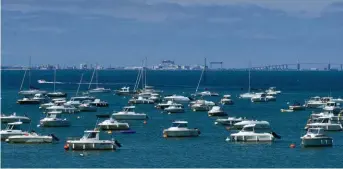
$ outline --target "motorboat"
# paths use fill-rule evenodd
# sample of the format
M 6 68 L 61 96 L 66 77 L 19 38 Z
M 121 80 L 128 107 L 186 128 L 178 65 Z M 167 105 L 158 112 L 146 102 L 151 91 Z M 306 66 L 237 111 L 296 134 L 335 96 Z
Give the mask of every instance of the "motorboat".
M 6 140 L 9 136 L 13 136 L 22 135 L 29 134 L 25 131 L 22 131 L 20 127 L 23 123 L 23 122 L 18 121 L 16 122 L 8 123 L 5 129 L 0 131 L 1 140 L 3 141 Z
M 203 91 L 203 92 L 196 93 L 196 96 L 202 96 L 200 97 L 211 96 L 219 96 L 219 94 L 214 92 L 207 91 Z
M 111 89 L 102 87 L 98 87 L 93 89 L 88 90 L 89 93 L 107 93 L 111 92 Z
M 302 141 L 301 143 L 303 147 L 321 147 L 332 146 L 333 144 L 333 140 L 332 138 L 325 135 L 324 133 L 324 129 L 322 128 L 309 128 L 304 136 L 300 137 Z
M 342 125 L 340 122 L 333 120 L 329 117 L 323 116 L 322 117 L 318 117 L 317 119 L 312 120 L 312 122 L 308 123 L 305 128 L 305 129 L 312 128 L 322 128 L 327 131 L 341 131 L 343 130 Z
M 165 108 L 164 111 L 168 113 L 183 113 L 184 111 L 184 110 L 183 106 L 171 105 L 170 106 Z
M 66 127 L 70 126 L 70 121 L 65 118 L 62 118 L 62 112 L 60 111 L 50 111 L 52 112 L 47 112 L 47 116 L 44 118 L 40 120 L 40 126 L 43 127 Z
M 102 101 L 99 99 L 95 99 L 94 101 L 89 103 L 90 105 L 98 107 L 108 107 L 109 106 L 108 102 L 104 101 Z
M 72 105 L 76 107 L 79 107 L 77 106 L 81 105 L 82 101 L 88 100 L 90 101 L 94 101 L 95 99 L 95 97 L 89 96 L 80 96 L 76 97 L 70 97 L 72 98 L 63 105 Z
M 196 128 L 191 129 L 189 128 L 188 127 L 188 122 L 186 121 L 175 121 L 171 124 L 173 125 L 167 129 L 164 129 L 163 132 L 163 137 L 195 137 L 200 135 L 200 130 Z
M 268 96 L 264 93 L 257 93 L 251 98 L 251 102 L 268 102 L 269 101 L 266 96 Z
M 227 116 L 228 114 L 223 111 L 220 106 L 214 106 L 211 108 L 212 109 L 208 111 L 208 115 L 211 116 Z
M 253 92 L 250 92 L 246 93 L 240 94 L 239 98 L 244 99 L 250 99 L 256 95 L 257 94 Z
M 266 97 L 267 101 L 276 101 L 276 96 L 274 95 L 266 94 Z
M 230 105 L 234 104 L 233 100 L 231 99 L 231 95 L 224 95 L 222 99 L 220 101 L 221 104 L 226 105 Z
M 301 111 L 306 109 L 306 106 L 302 105 L 298 102 L 294 102 L 293 104 L 289 106 L 289 110 L 297 111 Z
M 244 120 L 242 117 L 237 118 L 235 117 L 227 117 L 229 118 L 221 119 L 216 119 L 214 123 L 214 124 L 218 125 L 216 124 L 220 124 L 226 126 L 233 126 L 235 124 Z
M 47 93 L 47 96 L 52 98 L 61 97 L 67 97 L 67 93 L 61 92 L 55 92 L 57 91 L 53 92 Z
M 119 90 L 116 90 L 114 91 L 116 95 L 131 95 L 136 93 L 134 91 L 130 91 L 130 87 L 123 87 Z
M 36 100 L 32 98 L 30 98 L 24 97 L 24 98 L 17 100 L 17 104 L 40 104 L 41 103 L 40 100 Z
M 157 103 L 161 101 L 162 100 L 159 94 L 157 93 L 153 93 L 149 96 L 151 97 L 148 97 L 149 100 L 153 100 L 155 104 L 156 103 Z
M 343 103 L 343 99 L 341 98 L 331 98 L 330 102 L 331 101 L 338 103 Z
M 45 109 L 49 107 L 57 105 L 57 104 L 54 103 L 54 102 L 50 102 L 48 103 L 44 103 L 40 105 L 39 109 Z
M 127 102 L 130 104 L 152 104 L 156 103 L 152 100 L 141 96 L 137 97 L 134 97 Z
M 275 138 L 280 139 L 281 139 L 281 137 L 271 130 L 269 125 L 257 124 L 248 124 L 243 127 L 242 130 L 237 133 L 234 133 L 230 135 L 231 136 L 227 138 L 226 141 L 241 142 L 271 142 L 275 140 Z
M 95 112 L 97 111 L 97 107 L 93 105 L 90 104 L 92 103 L 86 102 L 82 103 L 78 108 L 78 110 L 81 112 Z
M 139 93 L 162 93 L 162 91 L 154 89 L 154 86 L 149 86 L 145 84 L 144 87 Z
M 40 101 L 40 103 L 45 103 L 49 101 L 50 99 L 50 98 L 43 94 L 35 94 L 33 98 L 31 99 Z
M 46 108 L 47 111 L 61 111 L 63 113 L 74 113 L 80 111 L 77 108 L 71 105 L 67 105 L 66 104 L 62 105 L 57 105 L 51 106 Z
M 307 108 L 323 108 L 326 104 L 327 103 L 323 102 L 319 96 L 314 96 L 316 97 L 311 97 L 310 100 L 307 101 L 305 105 L 306 105 Z
M 191 101 L 192 99 L 189 97 L 182 96 L 180 95 L 174 95 L 176 94 L 173 95 L 164 97 L 164 100 L 177 102 L 178 103 L 187 103 Z
M 201 100 L 197 100 L 190 102 L 190 106 L 191 106 L 195 104 L 202 104 L 207 106 L 211 106 L 211 107 L 216 105 L 213 101 Z
M 12 114 L 7 116 L 3 114 L 1 114 L 0 119 L 1 119 L 1 123 L 10 123 L 19 121 L 23 123 L 30 123 L 31 121 L 31 119 L 29 117 L 25 116 L 20 116 L 15 113 L 15 112 Z
M 277 95 L 281 93 L 281 91 L 277 90 L 276 91 L 276 87 L 271 87 L 265 91 L 267 93 L 265 94 L 272 95 Z
M 112 114 L 112 117 L 117 120 L 144 120 L 148 118 L 148 116 L 146 114 L 142 113 L 136 113 L 135 110 L 135 106 L 125 106 L 122 111 L 115 113 Z
M 191 109 L 194 111 L 209 111 L 210 110 L 212 106 L 210 105 L 209 105 L 202 103 L 198 103 L 191 105 Z
M 54 134 L 46 135 L 39 135 L 35 132 L 33 131 L 29 133 L 24 135 L 10 136 L 6 139 L 6 142 L 11 143 L 51 143 L 55 141 L 59 141 L 59 140 Z
M 326 102 L 326 104 L 323 108 L 324 111 L 330 111 L 328 112 L 338 113 L 342 110 L 339 103 L 334 102 L 330 101 L 328 102 Z
M 111 117 L 110 119 L 105 120 L 102 122 L 98 124 L 99 128 L 102 130 L 129 130 L 130 128 L 128 123 L 122 123 L 117 121 Z
M 19 91 L 19 95 L 28 96 L 32 96 L 36 94 L 47 94 L 47 91 L 44 91 L 36 89 L 30 89 L 28 90 L 23 90 Z
M 158 103 L 155 107 L 159 109 L 164 109 L 170 106 L 179 106 L 183 107 L 183 105 L 175 102 L 173 101 L 168 101 L 164 103 Z
M 84 130 L 84 135 L 82 138 L 78 139 L 67 140 L 66 142 L 66 146 L 64 146 L 68 149 L 77 150 L 114 150 L 121 146 L 121 144 L 116 140 L 100 140 L 99 135 L 100 131 L 96 130 L 86 130 L 85 132 Z
M 270 125 L 269 122 L 265 121 L 251 120 L 243 120 L 243 121 L 235 123 L 233 126 L 233 128 L 234 128 L 238 130 L 242 129 L 245 125 L 254 124 L 262 125 L 264 126 L 268 126 Z

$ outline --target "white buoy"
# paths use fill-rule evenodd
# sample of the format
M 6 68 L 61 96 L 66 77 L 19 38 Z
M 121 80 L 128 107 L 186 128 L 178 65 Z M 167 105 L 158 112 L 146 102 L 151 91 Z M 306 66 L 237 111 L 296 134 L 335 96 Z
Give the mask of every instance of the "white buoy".
M 77 119 L 80 119 L 80 116 L 77 116 Z
M 83 156 L 85 155 L 81 153 L 80 156 L 84 157 Z
M 40 127 L 39 123 L 37 126 L 38 127 Z

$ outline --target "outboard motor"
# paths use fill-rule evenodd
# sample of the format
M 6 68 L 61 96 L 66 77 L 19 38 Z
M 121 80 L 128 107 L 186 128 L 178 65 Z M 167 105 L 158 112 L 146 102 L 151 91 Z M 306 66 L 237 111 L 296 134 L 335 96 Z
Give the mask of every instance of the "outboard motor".
M 58 139 L 54 134 L 49 134 L 51 135 L 53 140 L 55 141 L 59 141 L 59 137 Z
M 187 97 L 192 101 L 194 101 L 194 98 L 191 97 Z
M 193 128 L 197 130 L 199 135 L 201 134 L 200 130 L 197 128 Z
M 281 139 L 281 136 L 277 135 L 275 132 L 271 132 L 271 133 L 275 138 L 280 139 Z
M 115 145 L 117 145 L 118 147 L 122 147 L 120 143 L 116 140 L 114 141 Z

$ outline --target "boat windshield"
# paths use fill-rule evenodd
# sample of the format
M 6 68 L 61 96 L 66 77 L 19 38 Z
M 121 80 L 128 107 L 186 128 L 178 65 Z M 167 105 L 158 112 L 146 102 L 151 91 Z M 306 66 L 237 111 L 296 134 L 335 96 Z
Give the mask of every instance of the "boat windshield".
M 327 103 L 327 106 L 335 106 L 335 103 Z
M 322 134 L 320 135 L 324 134 L 324 133 L 323 129 L 310 128 L 308 131 L 308 134 Z
M 48 113 L 47 117 L 50 118 L 56 118 L 57 116 L 57 114 L 52 114 Z
M 93 132 L 89 132 L 91 133 L 85 133 L 83 137 L 83 139 L 95 139 L 97 137 L 97 133 Z
M 172 127 L 187 127 L 187 124 L 185 123 L 174 123 L 173 122 Z
M 6 128 L 6 130 L 20 130 L 20 125 L 8 125 Z
M 249 132 L 253 132 L 254 130 L 254 128 L 252 127 L 246 127 L 242 129 L 242 131 Z

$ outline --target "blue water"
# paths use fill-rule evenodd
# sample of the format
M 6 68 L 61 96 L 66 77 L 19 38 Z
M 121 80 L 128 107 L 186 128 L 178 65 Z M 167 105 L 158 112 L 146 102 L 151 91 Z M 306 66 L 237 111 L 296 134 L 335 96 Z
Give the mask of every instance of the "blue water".
M 267 88 L 271 86 L 275 86 L 284 92 L 277 97 L 277 102 L 255 104 L 247 100 L 238 100 L 236 96 L 247 91 L 248 83 L 248 72 L 233 72 L 227 71 L 215 72 L 210 71 L 206 73 L 206 81 L 201 84 L 200 88 L 234 96 L 235 105 L 223 106 L 230 116 L 240 116 L 269 121 L 274 131 L 283 137 L 282 139 L 272 143 L 256 144 L 232 143 L 224 141 L 230 132 L 223 127 L 214 125 L 214 118 L 209 118 L 206 112 L 193 112 L 188 109 L 182 114 L 163 114 L 151 105 L 138 105 L 136 111 L 147 113 L 150 118 L 145 125 L 142 121 L 129 122 L 132 129 L 137 132 L 133 134 L 126 134 L 114 133 L 113 135 L 102 133 L 103 138 L 115 137 L 124 146 L 116 151 L 65 151 L 63 147 L 67 137 L 76 136 L 82 136 L 84 129 L 93 129 L 96 122 L 96 114 L 110 112 L 118 110 L 125 106 L 129 98 L 121 97 L 110 94 L 96 95 L 101 99 L 109 102 L 110 108 L 100 108 L 98 112 L 86 112 L 72 115 L 68 117 L 72 122 L 72 126 L 68 128 L 37 128 L 40 119 L 44 116 L 37 105 L 17 105 L 18 93 L 24 71 L 2 71 L 1 94 L 1 112 L 8 114 L 14 112 L 18 114 L 28 114 L 32 120 L 32 124 L 25 125 L 26 129 L 35 129 L 38 133 L 47 134 L 53 133 L 60 138 L 60 143 L 35 145 L 9 144 L 2 142 L 1 148 L 1 167 L 105 167 L 259 167 L 340 167 L 343 148 L 343 132 L 331 132 L 327 134 L 334 138 L 334 146 L 327 148 L 300 148 L 300 138 L 304 133 L 303 128 L 311 111 L 288 113 L 281 113 L 279 109 L 287 107 L 286 103 L 296 100 L 303 102 L 310 96 L 326 96 L 331 95 L 335 97 L 343 96 L 343 72 L 252 72 L 251 83 L 253 88 Z M 164 91 L 164 94 L 178 94 L 187 95 L 194 92 L 200 76 L 200 71 L 149 71 L 147 82 L 156 88 Z M 201 136 L 194 138 L 166 139 L 162 137 L 162 130 L 170 126 L 172 121 L 177 119 L 187 120 L 190 127 L 198 127 L 201 131 Z M 111 84 L 103 86 L 115 89 L 122 87 L 123 83 L 134 85 L 138 71 L 99 71 L 99 82 Z M 70 71 L 62 71 L 57 72 L 57 81 L 78 83 L 82 72 L 84 74 L 84 82 L 89 81 L 92 72 Z M 52 84 L 37 84 L 37 79 L 53 80 L 53 71 L 32 71 L 32 83 L 37 87 L 47 90 L 52 90 Z M 57 85 L 57 89 L 67 92 L 69 96 L 74 96 L 78 85 L 72 84 Z M 288 148 L 291 143 L 297 144 L 295 149 Z M 81 90 L 85 91 L 89 85 L 82 85 Z M 221 97 L 208 99 L 218 102 Z M 26 81 L 24 87 L 28 87 Z M 84 152 L 84 156 L 79 155 Z

